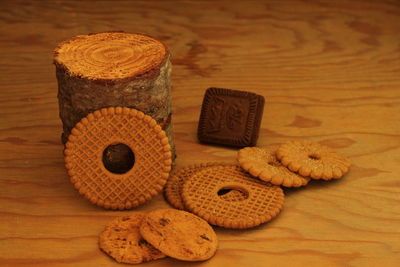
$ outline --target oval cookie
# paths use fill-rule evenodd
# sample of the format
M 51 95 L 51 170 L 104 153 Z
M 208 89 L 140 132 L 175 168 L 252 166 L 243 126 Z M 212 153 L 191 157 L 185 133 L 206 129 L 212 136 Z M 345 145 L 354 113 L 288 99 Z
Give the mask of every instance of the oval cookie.
M 239 150 L 237 157 L 239 163 L 241 167 L 255 177 L 257 177 L 262 180 L 270 182 L 276 185 L 281 185 L 287 187 L 298 187 L 306 185 L 309 182 L 310 178 L 301 176 L 297 174 L 292 172 L 278 161 L 276 157 L 276 151 L 279 146 L 274 144 L 273 146 L 263 147 L 247 147 Z
M 350 164 L 349 160 L 332 149 L 326 146 L 320 144 L 307 141 L 289 141 L 279 147 L 276 153 L 277 157 L 281 162 L 281 163 L 292 171 L 298 173 L 303 176 L 308 176 L 314 179 L 322 179 L 327 180 L 340 178 L 349 171 Z
M 141 212 L 136 212 L 128 216 L 117 217 L 109 223 L 99 237 L 99 245 L 100 249 L 120 263 L 136 264 L 166 257 L 167 256 L 155 248 L 145 240 L 142 237 L 139 230 L 140 225 L 145 214 Z
M 171 152 L 167 136 L 154 119 L 135 109 L 117 107 L 115 108 L 105 108 L 90 114 L 79 122 L 72 131 L 66 144 L 65 155 L 65 163 L 71 181 L 80 194 L 95 204 L 110 209 L 129 209 L 137 206 L 149 200 L 161 191 L 168 177 L 171 166 Z M 125 173 L 115 173 L 107 169 L 103 161 L 104 151 L 117 144 L 125 144 L 132 152 L 134 160 L 133 167 Z
M 143 220 L 140 228 L 140 232 L 145 239 L 155 247 L 167 255 L 174 258 L 187 261 L 200 261 L 209 259 L 215 254 L 218 243 L 216 234 L 210 225 L 202 219 L 188 212 L 174 209 L 160 209 L 148 213 Z
M 282 189 L 278 186 L 253 178 L 241 168 L 235 165 L 229 166 L 217 167 L 210 167 L 197 173 L 188 179 L 184 185 L 182 191 L 182 196 L 187 209 L 212 224 L 228 228 L 247 228 L 254 227 L 260 224 L 268 221 L 275 217 L 279 213 L 283 206 L 284 196 Z M 245 200 L 235 201 L 226 200 L 220 197 L 220 191 L 234 189 L 243 192 L 246 196 Z

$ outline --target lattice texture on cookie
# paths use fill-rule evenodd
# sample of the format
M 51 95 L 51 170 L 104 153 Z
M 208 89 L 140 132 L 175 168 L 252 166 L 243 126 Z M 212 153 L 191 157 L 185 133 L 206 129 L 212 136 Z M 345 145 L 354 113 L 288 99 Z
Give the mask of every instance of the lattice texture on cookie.
M 280 146 L 276 145 L 261 148 L 259 147 L 247 147 L 239 150 L 237 157 L 239 163 L 241 167 L 255 177 L 257 177 L 262 180 L 270 182 L 276 185 L 282 185 L 286 187 L 297 187 L 305 185 L 309 182 L 310 178 L 301 176 L 297 174 L 292 172 L 287 168 L 283 165 L 280 162 L 276 157 L 276 150 Z
M 327 180 L 340 178 L 349 171 L 350 163 L 347 158 L 326 146 L 308 141 L 289 141 L 279 147 L 276 153 L 278 159 L 293 172 L 297 172 L 303 176 L 308 176 L 314 179 L 322 179 Z
M 184 204 L 182 201 L 181 193 L 184 182 L 190 177 L 197 172 L 205 168 L 212 166 L 222 165 L 226 165 L 226 163 L 218 162 L 208 162 L 206 163 L 195 164 L 185 167 L 181 168 L 177 170 L 174 170 L 168 179 L 164 189 L 164 195 L 167 201 L 174 207 L 178 209 L 185 209 Z
M 93 203 L 106 208 L 117 209 L 128 209 L 139 205 L 147 201 L 161 191 L 167 179 L 171 166 L 171 152 L 166 135 L 153 119 L 139 111 L 127 108 L 106 108 L 94 112 L 79 122 L 72 131 L 66 146 L 65 155 L 66 168 L 76 189 Z M 102 160 L 103 152 L 109 145 L 120 143 L 127 145 L 134 152 L 135 160 L 133 168 L 124 174 L 117 174 L 109 172 L 104 166 Z
M 233 190 L 228 190 L 230 191 L 222 195 L 220 195 L 220 199 L 221 198 L 226 201 L 232 202 L 233 201 L 242 201 L 246 199 L 247 198 L 247 194 L 241 191 L 236 189 L 231 189 Z
M 284 195 L 281 188 L 270 183 L 255 179 L 245 172 L 238 166 L 228 166 L 218 167 L 208 168 L 195 174 L 187 180 L 183 187 L 182 195 L 186 208 L 209 222 L 209 223 L 220 226 L 230 228 L 247 228 L 256 226 L 273 218 L 279 213 L 283 205 Z M 218 196 L 218 192 L 225 188 L 231 188 L 239 190 L 243 192 L 247 195 L 247 199 L 240 201 L 226 201 Z

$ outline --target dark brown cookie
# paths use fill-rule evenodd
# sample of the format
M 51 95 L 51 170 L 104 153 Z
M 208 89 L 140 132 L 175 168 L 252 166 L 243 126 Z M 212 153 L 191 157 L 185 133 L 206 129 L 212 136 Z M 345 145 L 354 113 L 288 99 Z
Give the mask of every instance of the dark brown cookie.
M 257 141 L 263 112 L 264 102 L 264 97 L 250 92 L 218 88 L 208 88 L 204 96 L 198 128 L 198 140 L 205 143 L 212 143 L 239 147 L 250 146 L 254 146 Z

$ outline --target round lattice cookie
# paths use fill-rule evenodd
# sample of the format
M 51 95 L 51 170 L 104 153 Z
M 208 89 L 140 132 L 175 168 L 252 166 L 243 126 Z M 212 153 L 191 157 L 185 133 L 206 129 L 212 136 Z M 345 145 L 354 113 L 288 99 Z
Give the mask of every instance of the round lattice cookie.
M 328 180 L 341 178 L 344 174 L 348 172 L 350 165 L 348 159 L 326 146 L 320 144 L 307 141 L 289 141 L 279 147 L 276 153 L 277 157 L 281 162 L 284 165 L 294 172 L 296 172 L 303 176 L 308 176 L 314 179 L 321 179 Z
M 155 248 L 141 236 L 139 229 L 145 214 L 141 212 L 135 212 L 127 216 L 118 217 L 109 222 L 99 237 L 99 245 L 100 249 L 120 263 L 136 264 L 166 257 L 167 256 Z
M 256 179 L 252 177 L 239 166 L 232 165 L 230 166 L 220 166 L 210 167 L 198 172 L 189 178 L 184 184 L 182 191 L 183 200 L 187 209 L 212 224 L 228 228 L 247 228 L 254 227 L 260 224 L 268 221 L 275 217 L 279 213 L 283 206 L 284 194 L 280 187 L 267 182 Z M 220 197 L 221 191 L 233 189 L 243 192 L 246 196 L 245 200 L 235 201 L 226 200 Z
M 66 144 L 65 155 L 65 161 L 70 179 L 79 193 L 95 204 L 110 209 L 129 209 L 139 205 L 149 200 L 162 190 L 171 169 L 171 152 L 167 137 L 164 132 L 154 119 L 134 109 L 117 107 L 112 107 L 95 111 L 79 122 L 72 131 Z M 107 166 L 105 159 L 106 151 L 111 147 L 121 144 L 127 146 L 132 152 L 132 163 L 129 168 L 121 172 L 117 172 Z
M 247 171 L 252 175 L 262 180 L 270 182 L 276 185 L 281 185 L 287 187 L 298 187 L 306 185 L 309 182 L 310 178 L 301 176 L 297 174 L 292 172 L 280 163 L 276 157 L 276 151 L 279 146 L 277 145 L 270 146 L 261 148 L 257 147 L 247 147 L 239 150 L 237 157 L 239 163 L 242 168 Z
M 208 163 L 203 163 L 190 165 L 186 167 L 181 168 L 177 170 L 173 170 L 171 174 L 168 179 L 164 189 L 164 195 L 167 201 L 174 207 L 181 210 L 185 209 L 184 204 L 182 200 L 181 193 L 184 182 L 191 176 L 197 172 L 203 169 L 211 166 L 226 165 L 226 163 L 216 162 L 206 162 Z M 240 197 L 236 194 L 230 197 Z M 230 194 L 227 194 L 229 198 Z

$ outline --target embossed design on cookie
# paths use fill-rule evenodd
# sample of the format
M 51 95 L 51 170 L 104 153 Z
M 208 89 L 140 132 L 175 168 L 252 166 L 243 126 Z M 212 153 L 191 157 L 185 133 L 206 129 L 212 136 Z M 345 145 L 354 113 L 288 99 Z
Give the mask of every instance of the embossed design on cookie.
M 250 92 L 219 88 L 209 88 L 204 95 L 198 128 L 198 138 L 200 142 L 219 144 L 240 147 L 256 145 L 262 117 L 264 104 L 264 97 Z
M 236 130 L 240 129 L 242 120 L 243 120 L 245 113 L 242 109 L 244 109 L 238 103 L 234 103 L 234 104 L 229 106 L 226 113 L 226 124 L 228 129 L 232 130 Z
M 209 133 L 218 132 L 221 130 L 221 125 L 223 117 L 223 112 L 225 104 L 224 100 L 220 98 L 214 98 L 211 103 L 210 114 L 210 118 L 208 122 L 209 124 L 207 132 Z

